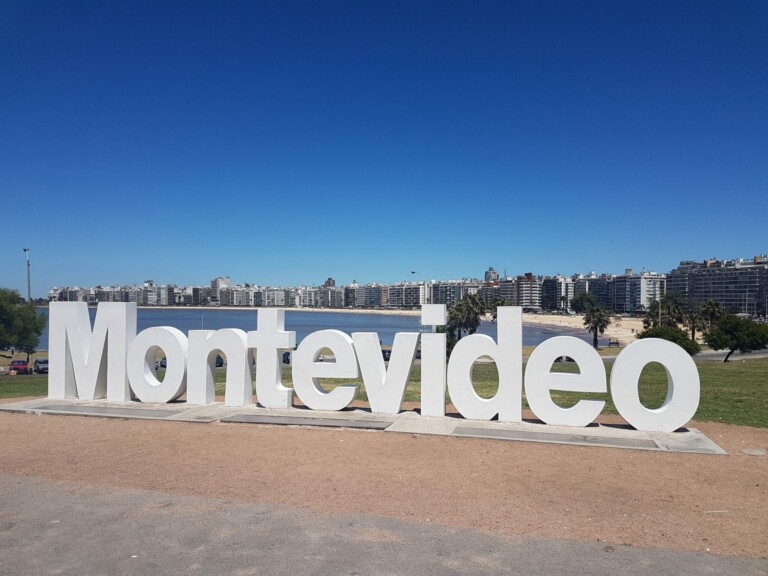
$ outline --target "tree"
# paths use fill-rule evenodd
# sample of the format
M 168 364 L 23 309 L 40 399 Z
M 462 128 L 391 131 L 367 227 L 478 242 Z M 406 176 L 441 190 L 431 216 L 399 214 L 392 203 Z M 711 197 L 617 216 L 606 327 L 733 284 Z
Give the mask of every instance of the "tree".
M 448 311 L 448 326 L 456 332 L 458 340 L 465 333 L 471 334 L 475 333 L 481 322 L 481 319 L 484 314 L 484 305 L 481 299 L 475 294 L 467 294 L 460 300 L 450 307 Z
M 702 315 L 698 311 L 691 309 L 685 309 L 682 313 L 682 318 L 683 324 L 690 332 L 690 340 L 696 343 L 696 332 L 705 330 L 707 327 L 707 323 Z
M 492 322 L 497 322 L 498 309 L 499 307 L 512 306 L 512 302 L 506 299 L 502 298 L 497 298 L 493 303 L 491 312 L 492 318 Z
M 455 330 L 451 329 L 449 325 L 443 326 L 437 326 L 436 331 L 438 333 L 446 333 L 446 356 L 449 357 L 458 340 L 456 336 Z
M 660 301 L 653 301 L 646 311 L 646 316 L 643 321 L 644 329 L 655 328 L 661 326 L 675 327 L 683 322 L 683 314 L 686 307 L 680 296 L 675 293 L 668 293 L 661 297 Z
M 704 302 L 700 308 L 700 313 L 706 324 L 706 330 L 710 329 L 719 318 L 723 316 L 726 312 L 721 302 L 713 299 L 710 299 Z
M 484 305 L 481 299 L 475 294 L 467 294 L 460 300 L 452 305 L 448 309 L 448 314 L 447 323 L 444 330 L 448 335 L 447 339 L 448 355 L 452 351 L 453 347 L 464 334 L 471 334 L 475 333 L 481 322 L 484 312 Z
M 46 316 L 38 316 L 34 307 L 24 302 L 18 291 L 0 287 L 0 349 L 6 349 L 13 348 L 31 354 L 36 348 L 39 343 L 39 339 L 47 321 Z
M 700 346 L 696 341 L 691 339 L 685 331 L 676 326 L 661 326 L 663 327 L 650 328 L 638 333 L 637 338 L 641 339 L 646 338 L 658 338 L 670 341 L 682 347 L 688 354 L 692 356 L 700 352 Z
M 601 336 L 605 331 L 611 321 L 608 311 L 598 306 L 594 306 L 587 309 L 584 315 L 584 325 L 587 330 L 593 334 L 593 346 L 596 350 L 598 347 L 598 332 Z
M 579 294 L 573 298 L 571 300 L 570 306 L 572 310 L 578 314 L 583 314 L 590 308 L 595 308 L 598 304 L 596 297 L 592 294 L 585 292 Z
M 750 319 L 741 317 L 731 314 L 725 314 L 718 319 L 710 330 L 706 333 L 704 338 L 707 345 L 716 350 L 729 350 L 723 361 L 728 362 L 731 355 L 737 350 L 742 353 L 748 353 L 768 347 L 768 325 L 758 323 Z

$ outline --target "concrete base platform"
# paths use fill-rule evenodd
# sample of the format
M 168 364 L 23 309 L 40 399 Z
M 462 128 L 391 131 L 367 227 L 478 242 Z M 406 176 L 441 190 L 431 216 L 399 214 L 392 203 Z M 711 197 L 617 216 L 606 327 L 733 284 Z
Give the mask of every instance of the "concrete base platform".
M 402 433 L 549 443 L 671 452 L 724 455 L 723 450 L 698 430 L 686 429 L 671 433 L 645 432 L 635 430 L 625 425 L 604 425 L 594 424 L 584 428 L 549 426 L 533 422 L 514 423 L 468 420 L 456 417 L 434 418 L 423 417 L 414 412 L 405 412 L 395 415 L 372 414 L 369 410 L 360 409 L 326 412 L 297 408 L 282 410 L 268 410 L 255 405 L 246 407 L 227 407 L 220 403 L 203 406 L 194 406 L 181 402 L 165 404 L 128 403 L 122 404 L 104 401 L 58 400 L 41 398 L 12 404 L 0 405 L 0 411 L 40 414 L 72 415 L 134 419 L 146 419 L 208 423 L 215 422 L 243 424 L 309 426 L 367 429 Z

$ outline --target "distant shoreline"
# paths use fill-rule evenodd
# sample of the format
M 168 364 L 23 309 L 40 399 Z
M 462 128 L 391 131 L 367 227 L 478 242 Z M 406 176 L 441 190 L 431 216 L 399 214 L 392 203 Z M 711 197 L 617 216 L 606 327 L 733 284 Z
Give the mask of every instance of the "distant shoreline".
M 537 314 L 523 313 L 523 324 L 544 326 L 555 328 L 573 330 L 585 330 L 582 316 L 577 315 Z M 601 340 L 611 339 L 618 340 L 623 347 L 636 339 L 636 334 L 643 329 L 642 318 L 622 318 L 614 317 L 612 322 L 601 336 Z M 416 317 L 420 316 L 421 310 L 340 308 L 315 308 L 275 307 L 290 312 L 331 313 L 366 315 L 380 315 Z M 182 306 L 137 306 L 142 310 L 172 310 L 202 312 L 212 311 L 231 312 L 257 311 L 263 309 L 270 309 L 263 307 L 238 307 Z M 490 314 L 486 314 L 482 320 L 486 323 L 492 322 Z
M 420 310 L 406 310 L 394 309 L 390 310 L 380 309 L 333 308 L 275 307 L 235 307 L 225 306 L 221 307 L 199 306 L 138 306 L 137 308 L 143 310 L 181 310 L 206 312 L 207 311 L 237 312 L 252 311 L 256 311 L 264 309 L 279 309 L 289 312 L 335 313 L 386 315 L 399 316 L 420 316 Z

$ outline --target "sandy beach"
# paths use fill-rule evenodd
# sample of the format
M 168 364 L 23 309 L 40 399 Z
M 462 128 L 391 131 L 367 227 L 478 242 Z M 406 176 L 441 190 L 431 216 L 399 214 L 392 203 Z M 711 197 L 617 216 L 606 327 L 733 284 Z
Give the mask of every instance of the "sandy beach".
M 642 318 L 612 317 L 611 323 L 601 337 L 601 340 L 608 339 L 618 340 L 622 347 L 627 345 L 636 339 L 636 334 L 643 330 Z M 554 327 L 585 330 L 583 322 L 583 316 L 579 315 L 571 316 L 547 314 L 523 314 L 523 320 L 524 324 L 534 324 Z

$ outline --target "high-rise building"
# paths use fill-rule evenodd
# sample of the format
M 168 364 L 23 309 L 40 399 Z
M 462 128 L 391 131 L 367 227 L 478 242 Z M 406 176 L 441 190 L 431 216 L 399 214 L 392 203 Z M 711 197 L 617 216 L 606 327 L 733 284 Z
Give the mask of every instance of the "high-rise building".
M 220 292 L 222 288 L 231 286 L 231 280 L 229 276 L 225 277 L 218 277 L 212 280 L 210 284 L 211 291 L 210 298 L 211 304 L 218 304 L 220 301 Z
M 566 311 L 570 309 L 570 302 L 574 296 L 575 285 L 572 279 L 558 275 L 554 277 L 544 278 L 541 283 L 541 306 L 543 310 L 552 311 Z
M 425 284 L 421 283 L 416 284 L 406 284 L 403 289 L 403 308 L 417 308 L 426 303 L 426 294 L 427 292 Z
M 468 294 L 478 294 L 481 286 L 477 281 L 469 280 L 460 280 L 441 282 L 435 282 L 427 286 L 430 303 L 451 305 L 457 302 L 463 298 Z
M 695 307 L 699 306 L 708 300 L 718 301 L 727 309 L 734 312 L 750 315 L 765 315 L 768 302 L 768 293 L 766 283 L 768 279 L 768 255 L 759 255 L 750 260 L 739 259 L 733 260 L 725 260 L 713 259 L 700 262 L 684 261 L 668 275 L 667 292 L 679 294 L 686 302 Z
M 500 291 L 498 282 L 486 282 L 479 289 L 478 293 L 485 307 L 486 311 L 490 311 L 495 303 L 500 299 Z
M 498 282 L 499 280 L 499 275 L 497 271 L 492 267 L 488 267 L 490 268 L 485 272 L 484 279 L 485 282 Z
M 509 305 L 515 301 L 516 297 L 515 291 L 516 289 L 516 281 L 512 278 L 506 277 L 499 281 L 499 297 L 505 301 Z
M 520 306 L 526 309 L 537 310 L 541 310 L 541 278 L 529 272 L 521 276 L 518 276 L 515 281 L 515 288 L 512 301 L 513 305 Z
M 661 299 L 665 292 L 666 284 L 666 276 L 651 272 L 633 273 L 632 269 L 627 269 L 624 275 L 614 276 L 609 284 L 609 292 L 611 299 L 611 310 L 616 313 L 622 314 L 641 313 L 649 308 L 652 303 Z

